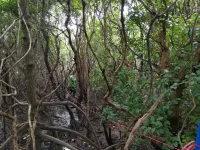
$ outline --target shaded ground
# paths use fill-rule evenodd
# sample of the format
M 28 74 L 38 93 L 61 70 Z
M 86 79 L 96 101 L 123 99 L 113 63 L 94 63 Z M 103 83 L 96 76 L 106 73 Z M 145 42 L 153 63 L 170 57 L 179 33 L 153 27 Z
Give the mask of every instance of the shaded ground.
M 63 127 L 70 128 L 69 125 L 70 121 L 69 115 L 67 111 L 64 106 L 51 106 L 47 107 L 42 107 L 40 114 L 40 116 L 39 121 L 43 123 L 60 127 Z M 98 111 L 96 106 L 94 110 L 91 104 L 90 109 L 94 111 L 90 111 L 90 116 L 89 118 L 95 131 L 96 131 L 97 137 L 103 149 L 109 146 L 105 136 L 105 132 L 103 127 L 102 125 L 101 118 L 96 114 L 100 114 L 100 110 L 99 110 Z M 92 150 L 96 149 L 94 148 L 86 142 L 79 137 L 77 137 L 74 135 L 66 133 L 63 133 L 57 132 L 58 137 L 64 141 L 82 150 Z M 120 143 L 119 142 L 122 134 L 120 132 L 119 128 L 113 125 L 114 124 L 109 124 L 110 130 L 111 130 L 112 144 Z M 83 122 L 78 129 L 73 129 L 88 137 L 90 140 L 95 141 L 93 135 L 88 133 L 88 129 L 87 131 L 88 126 L 86 122 Z M 42 146 L 42 150 L 66 150 L 66 149 L 60 146 L 59 146 L 47 141 L 46 141 L 41 144 Z M 27 118 L 26 118 L 25 114 L 27 114 L 27 108 L 20 107 L 17 109 L 17 113 L 19 114 L 17 119 L 19 123 L 22 122 L 20 123 L 26 122 Z M 27 134 L 23 134 L 20 138 L 20 142 L 21 150 L 23 150 L 27 149 L 28 140 L 29 138 Z M 134 146 L 130 149 L 137 150 L 155 150 L 148 144 L 143 143 L 145 144 Z M 4 138 L 10 136 L 6 133 L 6 137 L 4 137 L 3 130 L 3 128 L 0 133 L 0 139 L 2 142 Z M 78 116 L 75 108 L 72 108 L 74 114 L 77 121 L 79 123 L 77 115 Z M 46 133 L 52 135 L 52 132 L 47 131 L 43 131 Z M 108 133 L 108 125 L 106 125 L 106 129 Z M 5 127 L 9 128 L 11 127 L 7 126 Z M 101 104 L 98 104 L 99 107 Z M 89 131 L 89 133 L 91 133 L 91 131 Z M 100 107 L 98 108 L 101 109 Z

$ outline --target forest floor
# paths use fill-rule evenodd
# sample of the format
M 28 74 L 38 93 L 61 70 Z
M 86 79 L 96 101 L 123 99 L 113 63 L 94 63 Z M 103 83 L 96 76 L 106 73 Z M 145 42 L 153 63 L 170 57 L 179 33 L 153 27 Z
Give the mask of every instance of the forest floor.
M 105 134 L 101 119 L 98 115 L 94 117 L 93 115 L 89 115 L 91 116 L 89 118 L 94 129 L 96 131 L 97 137 L 102 147 L 103 148 L 107 148 L 105 147 L 109 146 L 106 140 Z M 58 110 L 56 111 L 51 111 L 57 113 L 52 116 L 55 116 L 53 121 L 54 123 L 54 125 L 66 127 L 69 125 L 69 115 L 65 108 L 61 107 L 59 108 L 55 108 Z M 95 149 L 88 144 L 80 138 L 73 135 L 67 134 L 65 134 L 65 141 L 74 146 L 82 149 L 83 150 L 90 150 Z M 120 132 L 118 128 L 114 126 L 111 126 L 111 135 L 113 144 L 119 143 L 118 142 L 120 138 Z M 78 132 L 82 133 L 83 135 L 87 136 L 88 132 L 86 127 L 83 125 L 81 125 L 78 130 Z M 73 111 L 78 122 L 78 119 L 77 114 L 75 109 L 73 109 Z M 94 140 L 93 135 L 91 133 L 90 137 L 93 142 Z M 108 131 L 108 128 L 107 129 Z
M 49 125 L 53 125 L 59 127 L 65 127 L 70 129 L 70 117 L 67 111 L 64 106 L 50 106 L 48 107 L 42 107 L 38 121 Z M 95 109 L 92 108 L 92 104 L 90 107 L 91 111 L 89 117 L 89 119 L 96 133 L 98 139 L 102 148 L 103 149 L 109 146 L 105 136 L 105 131 L 103 126 L 102 123 L 101 115 L 102 103 L 98 103 L 98 109 L 95 105 L 94 107 Z M 72 134 L 64 133 L 60 133 L 58 132 L 57 134 L 61 140 L 62 140 L 82 150 L 95 150 L 95 148 L 94 148 L 82 139 Z M 110 128 L 112 140 L 112 144 L 118 144 L 122 135 L 123 137 L 124 131 L 120 131 L 120 130 L 117 126 L 113 124 L 107 123 L 105 127 L 106 127 L 107 132 L 109 133 L 109 128 Z M 85 118 L 83 118 L 84 121 L 77 129 L 73 128 L 71 129 L 77 131 L 87 137 L 92 141 L 95 143 L 94 137 L 91 131 L 88 132 L 87 127 L 88 129 L 87 123 Z M 42 143 L 42 150 L 69 150 L 64 148 L 57 145 L 56 146 L 50 142 L 47 141 Z M 26 109 L 22 107 L 19 107 L 16 112 L 18 117 L 17 119 L 19 123 L 21 123 L 26 122 L 26 118 L 25 114 L 27 114 Z M 27 147 L 28 139 L 29 139 L 27 135 L 27 134 L 22 135 L 20 139 L 20 146 L 23 147 Z M 143 148 L 144 143 L 140 148 L 132 148 L 135 150 L 155 150 L 151 148 L 149 144 L 147 148 Z M 71 108 L 74 113 L 76 121 L 80 124 L 80 121 L 78 120 L 78 116 L 77 112 L 75 108 Z M 0 141 L 2 138 L 2 142 L 4 135 L 2 131 L 0 134 Z M 51 135 L 52 133 L 53 132 L 44 132 Z M 118 150 L 122 148 L 118 147 Z M 7 137 L 10 135 L 6 135 Z M 26 150 L 24 149 L 22 148 L 22 150 Z
M 94 116 L 94 113 L 90 113 L 90 117 L 89 118 L 94 129 L 97 135 L 97 137 L 101 145 L 102 149 L 103 149 L 109 146 L 105 136 L 105 132 L 103 127 L 101 117 L 97 114 L 101 114 L 100 110 L 97 110 L 97 111 Z M 57 126 L 68 127 L 69 129 L 69 115 L 65 108 L 63 107 L 56 107 L 52 108 L 57 110 L 52 111 L 54 110 L 50 111 L 55 113 L 51 115 L 53 116 L 53 124 Z M 64 137 L 62 134 L 62 140 L 82 150 L 96 150 L 93 147 L 79 137 L 77 137 L 71 134 L 64 134 Z M 123 136 L 125 132 L 124 131 L 126 130 L 121 129 L 121 132 L 120 130 L 117 126 L 111 123 L 107 124 L 106 125 L 106 129 L 108 133 L 109 131 L 108 127 L 109 128 L 110 126 L 112 140 L 112 144 L 116 144 L 120 142 L 120 138 Z M 147 143 L 144 142 L 142 145 L 135 145 L 129 150 L 155 150 L 155 148 L 151 145 Z M 88 133 L 87 128 L 89 128 L 84 126 L 84 125 L 81 125 L 77 131 L 86 136 L 87 136 Z M 91 131 L 90 130 L 91 135 L 88 138 L 94 142 L 96 143 L 93 136 Z M 73 111 L 78 122 L 78 120 L 77 113 L 75 108 L 73 108 Z M 123 148 L 119 146 L 117 150 L 121 150 Z M 49 149 L 47 150 L 51 150 L 53 149 Z M 74 127 L 73 130 L 75 130 Z

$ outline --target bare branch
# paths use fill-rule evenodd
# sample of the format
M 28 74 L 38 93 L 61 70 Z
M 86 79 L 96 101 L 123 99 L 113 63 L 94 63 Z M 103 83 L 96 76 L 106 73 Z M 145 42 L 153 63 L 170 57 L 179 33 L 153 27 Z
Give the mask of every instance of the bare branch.
M 11 135 L 5 142 L 1 144 L 0 149 L 1 150 L 5 150 L 11 141 L 13 137 L 13 135 Z M 17 131 L 18 136 L 19 135 L 28 127 L 28 123 L 24 123 Z
M 148 113 L 146 113 L 139 119 L 138 120 L 134 126 L 129 136 L 127 141 L 126 142 L 124 149 L 125 150 L 129 150 L 129 147 L 134 137 L 134 135 L 137 130 L 141 125 L 153 112 L 157 107 L 159 103 L 160 103 L 162 99 L 162 95 L 159 96 L 159 97 L 150 108 L 147 112 Z
M 15 24 L 16 20 L 15 19 L 12 23 L 6 30 L 0 37 L 0 39 L 3 38 L 6 33 L 11 29 L 14 24 Z
M 12 120 L 12 128 L 13 136 L 9 139 L 11 140 L 12 138 L 13 142 L 13 148 L 14 150 L 18 150 L 17 134 L 16 125 L 16 121 L 15 117 L 12 116 L 3 112 L 0 112 L 0 116 L 3 116 L 8 118 Z
M 120 145 L 124 145 L 126 143 L 122 141 L 122 142 L 115 144 L 112 145 L 106 148 L 105 150 L 111 150 L 116 147 Z
M 6 113 L 2 112 L 0 112 L 0 116 L 3 116 L 8 118 L 12 120 L 16 119 L 12 116 Z
M 61 141 L 61 140 L 56 138 L 43 133 L 36 133 L 43 139 L 47 139 L 45 140 L 51 141 L 55 143 L 63 146 L 70 149 L 71 150 L 79 150 L 69 144 L 65 142 Z
M 99 141 L 97 137 L 96 133 L 89 119 L 86 114 L 85 114 L 81 108 L 80 108 L 75 104 L 69 101 L 61 101 L 57 102 L 42 102 L 41 105 L 50 106 L 62 105 L 66 106 L 67 105 L 71 105 L 75 107 L 76 109 L 82 113 L 89 124 L 90 128 L 91 128 L 94 135 L 94 137 L 97 143 L 99 143 Z M 20 105 L 23 106 L 28 106 L 28 103 L 24 103 L 20 102 L 20 103 L 14 105 L 16 106 Z
M 31 46 L 32 42 L 30 31 L 24 18 L 25 17 L 22 17 L 22 21 L 23 21 L 25 26 L 28 33 L 29 39 L 29 47 L 26 53 L 18 60 L 0 77 L 2 78 L 3 77 L 14 67 L 28 55 L 31 50 Z
M 43 130 L 53 130 L 57 131 L 66 132 L 72 133 L 78 136 L 79 137 L 80 137 L 88 143 L 95 147 L 97 150 L 100 150 L 100 148 L 98 148 L 98 146 L 93 142 L 91 140 L 84 136 L 80 133 L 66 128 L 54 126 L 50 126 L 45 124 L 37 123 L 37 124 L 39 127 L 40 128 Z
M 3 67 L 4 61 L 12 56 L 16 51 L 17 50 L 14 51 L 9 55 L 1 60 L 0 71 L 0 75 L 2 73 L 2 69 Z
M 13 96 L 17 94 L 17 91 L 15 87 L 14 87 L 2 80 L 0 80 L 0 82 L 1 82 L 7 86 L 13 89 L 14 89 L 14 93 L 4 94 L 1 95 L 3 96 Z

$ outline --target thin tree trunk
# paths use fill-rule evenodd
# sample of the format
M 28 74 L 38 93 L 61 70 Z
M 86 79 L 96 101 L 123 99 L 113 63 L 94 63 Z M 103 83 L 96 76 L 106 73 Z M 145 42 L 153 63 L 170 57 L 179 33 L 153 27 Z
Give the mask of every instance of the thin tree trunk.
M 20 0 L 20 5 L 22 16 L 22 23 L 23 41 L 22 50 L 23 54 L 27 54 L 25 53 L 29 52 L 26 56 L 24 62 L 24 66 L 25 72 L 24 70 L 25 78 L 25 82 L 27 93 L 28 102 L 31 107 L 30 114 L 30 121 L 34 121 L 35 114 L 37 109 L 37 105 L 38 105 L 36 97 L 36 87 L 35 70 L 35 66 L 36 54 L 33 50 L 31 46 L 31 27 L 29 21 L 28 2 L 27 0 Z M 33 141 L 32 145 L 35 145 L 36 142 L 37 144 L 37 146 L 35 147 L 33 146 L 33 150 L 35 150 L 41 146 L 39 145 L 38 145 L 40 142 L 39 141 L 35 142 L 36 138 L 35 140 L 33 137 L 35 133 L 33 133 L 32 140 Z

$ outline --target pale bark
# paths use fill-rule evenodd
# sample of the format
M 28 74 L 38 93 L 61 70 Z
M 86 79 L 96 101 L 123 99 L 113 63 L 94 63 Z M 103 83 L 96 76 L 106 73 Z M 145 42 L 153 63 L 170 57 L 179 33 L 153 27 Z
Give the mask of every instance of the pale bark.
M 128 140 L 127 140 L 125 145 L 124 150 L 129 150 L 129 146 L 130 146 L 135 134 L 135 133 L 137 130 L 142 124 L 153 112 L 155 110 L 162 99 L 162 95 L 160 95 L 159 98 L 158 98 L 147 112 L 148 113 L 146 113 L 139 119 L 138 120 L 134 126 L 129 136 Z

